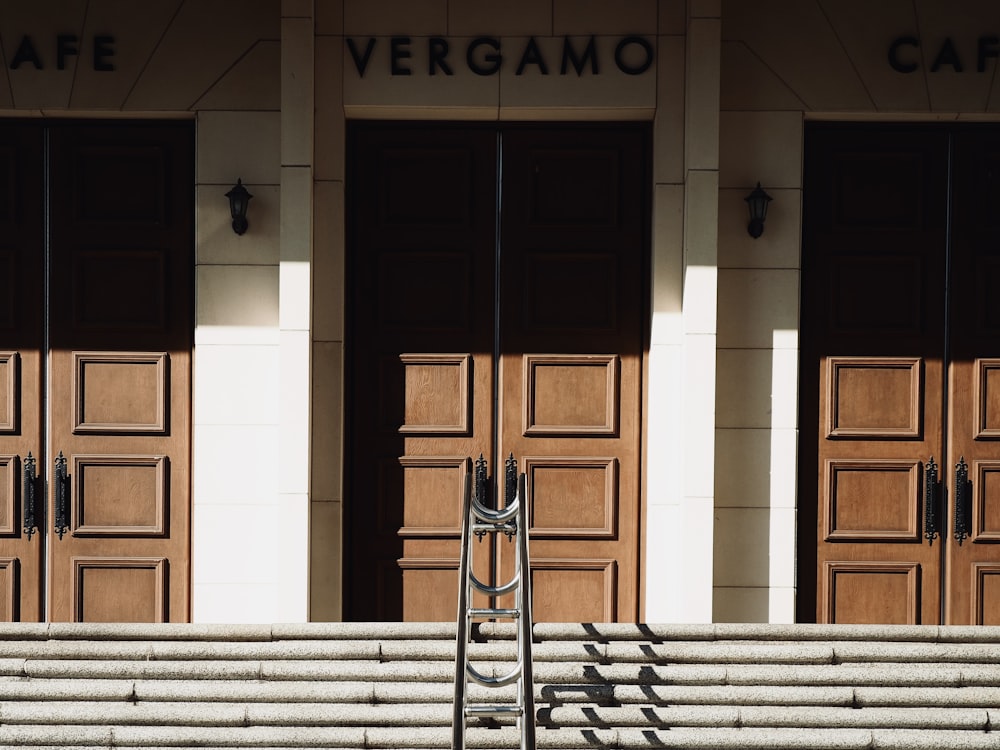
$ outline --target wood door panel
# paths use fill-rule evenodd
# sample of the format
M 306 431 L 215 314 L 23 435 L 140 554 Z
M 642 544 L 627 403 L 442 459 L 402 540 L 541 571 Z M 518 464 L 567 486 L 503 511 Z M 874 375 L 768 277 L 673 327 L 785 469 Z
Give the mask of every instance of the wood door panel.
M 829 226 L 836 230 L 922 230 L 927 215 L 925 183 L 928 174 L 926 156 L 923 144 L 902 141 L 878 151 L 865 144 L 845 143 L 838 154 L 830 176 L 833 192 Z
M 15 433 L 17 429 L 17 406 L 20 401 L 20 393 L 17 387 L 18 359 L 18 352 L 0 352 L 0 433 Z
M 416 558 L 401 558 L 398 562 L 398 566 L 402 571 L 402 620 L 407 621 L 431 621 L 444 622 L 457 620 L 458 612 L 458 581 L 459 556 L 443 558 L 420 557 Z M 477 597 L 477 606 L 483 606 L 483 600 Z M 394 576 L 398 574 L 394 571 L 390 574 Z
M 554 331 L 577 330 L 613 332 L 617 329 L 619 278 L 618 259 L 614 253 L 538 252 L 525 253 L 523 288 L 523 327 L 537 331 Z
M 572 134 L 567 141 L 525 141 L 528 145 L 522 156 L 533 164 L 530 182 L 528 225 L 534 230 L 555 230 L 560 233 L 567 228 L 603 228 L 615 230 L 621 227 L 623 203 L 634 197 L 625 193 L 622 178 L 622 156 L 615 145 L 600 145 L 595 139 L 588 142 Z
M 828 623 L 895 624 L 919 624 L 921 620 L 921 562 L 912 561 L 853 561 L 825 561 L 821 594 L 823 621 Z
M 376 283 L 379 323 L 383 329 L 401 332 L 416 330 L 433 331 L 438 333 L 455 332 L 468 332 L 474 316 L 471 295 L 473 284 L 473 265 L 466 253 L 428 252 L 396 252 L 388 250 L 380 253 Z
M 389 525 L 403 537 L 431 536 L 460 538 L 463 519 L 461 512 L 464 496 L 466 457 L 426 456 L 402 456 L 397 460 L 402 470 L 402 488 L 395 487 L 382 498 L 387 508 L 397 506 L 401 496 L 403 512 L 402 524 L 395 522 Z
M 130 536 L 161 536 L 167 533 L 168 466 L 165 456 L 146 456 L 101 454 L 97 455 L 73 455 L 70 479 L 72 488 L 70 528 L 74 535 L 94 534 Z
M 72 622 L 140 622 L 155 623 L 166 622 L 169 608 L 168 561 L 162 557 L 144 557 L 123 555 L 119 557 L 91 556 L 73 556 L 69 561 L 72 598 Z M 175 606 L 187 607 L 178 602 Z
M 829 260 L 829 279 L 831 299 L 830 324 L 832 330 L 843 335 L 862 333 L 869 335 L 875 332 L 896 335 L 920 335 L 927 301 L 924 297 L 922 279 L 928 271 L 920 257 L 903 255 L 881 256 L 874 252 L 861 256 L 839 255 Z
M 165 433 L 167 428 L 166 418 L 169 413 L 169 391 L 167 385 L 169 352 L 73 352 L 74 365 L 71 398 L 76 419 L 72 429 L 75 434 L 87 432 L 142 433 Z
M 532 613 L 535 622 L 617 622 L 617 607 L 619 600 L 617 574 L 617 562 L 613 559 L 595 559 L 547 557 L 533 549 L 531 553 Z M 500 600 L 511 599 L 507 606 L 513 606 L 512 597 L 506 597 Z
M 971 610 L 968 622 L 975 625 L 1000 625 L 1000 562 L 981 562 L 971 564 Z
M 557 355 L 525 354 L 523 358 L 524 407 L 523 432 L 524 436 L 618 436 L 620 397 L 619 389 L 620 359 L 615 355 Z
M 0 329 L 12 329 L 15 325 L 15 308 L 17 291 L 16 287 L 17 279 L 14 263 L 14 254 L 0 247 Z
M 971 529 L 971 540 L 973 544 L 994 543 L 1000 542 L 1000 459 L 992 460 L 977 460 L 972 463 L 970 471 L 973 482 Z
M 0 622 L 15 622 L 20 621 L 20 561 L 16 558 L 5 557 L 0 559 Z
M 977 440 L 1000 439 L 1000 359 L 992 358 L 978 358 L 975 363 L 975 386 L 974 395 L 975 399 L 973 415 L 975 422 L 973 429 L 974 436 Z
M 16 456 L 10 455 L 0 455 L 0 536 L 16 534 L 17 530 L 19 499 L 19 489 L 17 480 L 20 478 L 19 463 Z
M 404 434 L 468 435 L 470 431 L 470 406 L 473 392 L 472 371 L 472 356 L 467 354 L 400 354 L 403 367 L 403 421 L 398 430 Z
M 826 504 L 824 516 L 826 525 L 824 537 L 827 542 L 852 541 L 863 542 L 922 542 L 919 503 L 921 467 L 918 462 L 869 459 L 841 460 L 827 459 L 825 471 L 828 489 L 824 496 Z
M 171 157 L 169 146 L 155 142 L 141 143 L 94 142 L 83 144 L 74 150 L 72 157 L 73 193 L 74 198 L 71 204 L 75 223 L 82 226 L 99 226 L 102 232 L 107 226 L 144 225 L 157 228 L 167 225 L 172 218 L 168 212 L 168 201 L 173 197 L 166 187 L 171 170 L 168 162 Z
M 402 143 L 387 145 L 379 150 L 377 158 L 366 166 L 373 171 L 374 178 L 380 182 L 376 200 L 369 206 L 377 212 L 378 220 L 370 229 L 394 235 L 398 232 L 456 229 L 462 233 L 473 227 L 478 215 L 476 201 L 466 188 L 477 180 L 475 173 L 481 166 L 480 143 L 464 137 L 436 139 L 432 133 L 402 135 Z
M 874 438 L 920 438 L 922 398 L 922 360 L 917 358 L 829 357 L 826 362 L 829 368 L 827 399 L 827 438 L 859 437 Z
M 618 460 L 614 457 L 549 456 L 545 457 L 525 456 L 520 463 L 526 477 L 526 493 L 529 500 L 528 514 L 531 538 L 550 537 L 600 539 L 614 539 L 617 532 L 618 492 Z
M 143 331 L 161 331 L 166 327 L 169 292 L 165 253 L 159 250 L 127 249 L 82 249 L 75 254 L 74 261 L 75 265 L 70 293 L 73 300 L 69 317 L 73 329 L 81 331 L 92 330 L 98 331 L 132 329 Z

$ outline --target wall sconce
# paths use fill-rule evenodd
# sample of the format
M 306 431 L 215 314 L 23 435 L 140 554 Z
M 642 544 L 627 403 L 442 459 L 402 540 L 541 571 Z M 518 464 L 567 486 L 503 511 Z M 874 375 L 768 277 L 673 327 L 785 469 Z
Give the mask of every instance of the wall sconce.
M 226 195 L 229 200 L 232 219 L 232 228 L 237 235 L 243 235 L 249 226 L 246 217 L 249 200 L 253 197 L 242 184 L 241 180 L 239 177 L 237 183 Z
M 748 224 L 748 232 L 753 239 L 759 238 L 763 233 L 768 204 L 773 199 L 761 187 L 759 181 L 756 186 L 745 199 L 748 205 L 750 220 Z

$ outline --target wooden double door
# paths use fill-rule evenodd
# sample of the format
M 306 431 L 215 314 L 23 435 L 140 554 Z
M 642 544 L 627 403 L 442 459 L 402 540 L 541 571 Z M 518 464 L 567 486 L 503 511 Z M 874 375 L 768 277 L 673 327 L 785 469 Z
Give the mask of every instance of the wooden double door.
M 188 620 L 191 306 L 193 257 L 193 128 L 190 123 L 109 123 L 19 120 L 0 123 L 0 621 L 181 621 Z
M 800 470 L 800 619 L 833 622 L 1000 624 L 1000 303 L 1000 128 L 993 126 L 817 126 L 807 127 L 802 296 L 802 437 Z
M 356 620 L 455 620 L 465 457 L 488 459 L 490 475 L 502 478 L 504 459 L 513 453 L 528 482 L 534 618 L 551 621 L 635 621 L 638 616 L 640 420 L 649 177 L 648 129 L 628 126 L 558 127 L 355 123 L 349 132 L 349 383 L 347 617 Z M 479 579 L 508 579 L 515 549 L 502 537 L 476 544 L 474 564 Z

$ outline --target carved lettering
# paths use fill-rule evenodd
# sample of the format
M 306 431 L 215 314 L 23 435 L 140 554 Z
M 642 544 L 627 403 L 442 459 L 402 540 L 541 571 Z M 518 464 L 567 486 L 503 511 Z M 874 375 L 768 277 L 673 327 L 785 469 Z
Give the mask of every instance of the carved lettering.
M 888 60 L 891 67 L 898 72 L 903 73 L 911 73 L 917 70 L 918 66 L 917 62 L 905 62 L 900 59 L 899 54 L 900 48 L 906 46 L 915 48 L 919 50 L 919 40 L 911 36 L 905 36 L 894 39 L 889 48 L 888 55 Z
M 978 39 L 977 52 L 977 72 L 985 72 L 987 58 L 997 58 L 1000 54 L 1000 50 L 996 49 L 1000 41 L 1000 37 L 993 35 L 982 36 Z
M 528 64 L 536 65 L 542 75 L 548 75 L 548 67 L 543 57 L 534 37 L 531 36 L 524 50 L 516 71 L 517 76 L 522 75 L 525 68 Z
M 363 55 L 359 53 L 353 38 L 347 38 L 347 44 L 360 77 L 364 77 L 367 66 L 375 47 L 376 41 L 374 38 L 369 38 Z
M 651 67 L 654 58 L 652 46 L 646 39 L 636 36 L 629 36 L 622 39 L 615 48 L 615 62 L 620 71 L 629 75 L 640 75 Z M 627 49 L 633 46 L 641 47 L 642 58 L 636 65 L 627 61 Z
M 954 71 L 959 73 L 963 71 L 963 66 L 956 50 L 954 44 L 950 38 L 946 38 L 942 44 L 940 49 L 935 59 L 930 68 L 930 72 L 935 73 L 944 65 L 950 65 Z
M 454 75 L 453 71 L 446 59 L 449 51 L 449 43 L 447 39 L 439 37 L 431 37 L 429 40 L 429 56 L 428 69 L 429 75 L 436 75 L 439 69 L 447 75 Z
M 94 36 L 93 53 L 94 60 L 93 65 L 93 70 L 103 72 L 112 71 L 116 68 L 110 59 L 114 54 L 114 50 L 113 45 L 115 41 L 114 36 L 104 35 L 98 35 Z
M 31 38 L 25 35 L 21 40 L 10 65 L 10 70 L 17 70 L 22 63 L 29 62 L 33 64 L 36 69 L 42 70 L 43 66 Z
M 890 67 L 897 72 L 907 74 L 917 71 L 919 67 L 921 42 L 918 37 L 906 35 L 894 38 L 887 49 L 887 60 Z M 928 68 L 931 73 L 941 72 L 943 68 L 950 68 L 953 73 L 963 73 L 966 69 L 959 50 L 966 47 L 955 42 L 952 38 L 946 36 L 940 44 Z M 975 47 L 976 72 L 983 73 L 987 71 L 990 59 L 1000 59 L 1000 36 L 993 34 L 985 34 L 978 37 Z
M 403 36 L 401 37 L 393 37 L 390 42 L 391 75 L 412 75 L 412 71 L 409 67 L 405 67 L 403 62 L 411 58 L 412 54 L 409 48 L 412 38 Z
M 478 37 L 469 43 L 466 56 L 468 66 L 473 73 L 483 76 L 493 75 L 499 71 L 502 63 L 502 57 L 500 53 L 500 43 L 497 39 L 489 37 Z M 478 60 L 478 52 L 480 47 L 491 47 L 495 52 L 488 53 L 483 57 L 483 61 L 491 65 L 485 66 L 480 64 Z
M 64 70 L 66 67 L 66 58 L 71 55 L 74 56 L 78 55 L 78 49 L 76 45 L 78 40 L 77 35 L 58 35 L 56 44 L 57 56 L 57 70 Z
M 115 67 L 113 62 L 115 37 L 108 35 L 93 35 L 92 62 L 93 70 L 100 72 L 114 71 Z M 22 36 L 15 52 L 9 63 L 10 70 L 18 70 L 23 64 L 30 64 L 37 70 L 45 70 L 45 65 L 36 45 L 29 35 Z M 62 71 L 70 67 L 71 58 L 80 56 L 80 38 L 74 34 L 58 34 L 55 38 L 54 49 L 55 65 L 57 70 Z
M 564 75 L 567 73 L 569 64 L 571 63 L 578 76 L 582 76 L 587 61 L 590 60 L 591 72 L 595 75 L 599 75 L 599 69 L 597 57 L 595 49 L 595 39 L 591 35 L 581 57 L 578 57 L 569 37 L 564 38 L 562 60 L 560 68 L 560 73 Z
M 602 69 L 597 48 L 597 37 L 591 36 L 575 44 L 571 37 L 563 36 L 559 74 L 564 76 L 574 72 L 580 78 L 589 70 L 592 75 L 599 75 Z M 655 55 L 653 44 L 643 37 L 633 35 L 620 38 L 614 50 L 614 62 L 619 71 L 627 75 L 641 75 L 652 67 Z M 500 72 L 504 58 L 499 37 L 481 36 L 470 40 L 465 51 L 465 63 L 469 71 L 478 76 L 492 76 Z M 407 36 L 395 36 L 388 39 L 388 53 L 389 73 L 393 76 L 412 76 L 414 72 L 413 63 L 417 62 L 420 55 L 419 38 Z M 447 37 L 431 36 L 427 38 L 426 70 L 428 75 L 455 76 L 455 70 L 450 59 L 451 43 Z M 520 76 L 533 66 L 541 76 L 550 75 L 550 65 L 536 37 L 529 37 L 519 54 L 515 75 Z M 358 40 L 347 36 L 346 44 L 359 76 L 364 78 L 374 54 L 386 54 L 378 51 L 379 44 L 385 45 L 385 40 L 375 37 L 368 37 L 362 50 Z M 987 46 L 985 55 L 992 54 Z M 419 71 L 424 64 L 420 59 Z

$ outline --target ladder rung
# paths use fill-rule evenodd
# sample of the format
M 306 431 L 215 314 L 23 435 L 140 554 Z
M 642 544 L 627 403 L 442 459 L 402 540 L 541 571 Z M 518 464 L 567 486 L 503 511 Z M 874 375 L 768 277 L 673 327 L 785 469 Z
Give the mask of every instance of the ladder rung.
M 476 706 L 467 706 L 464 714 L 468 717 L 488 717 L 519 716 L 523 714 L 522 707 L 517 705 L 480 705 Z
M 516 532 L 516 526 L 508 523 L 491 524 L 477 523 L 478 524 L 473 524 L 472 529 L 474 533 L 483 532 L 502 532 L 512 534 Z
M 470 617 L 499 617 L 520 618 L 520 608 L 510 609 L 478 608 L 470 608 L 468 611 Z

